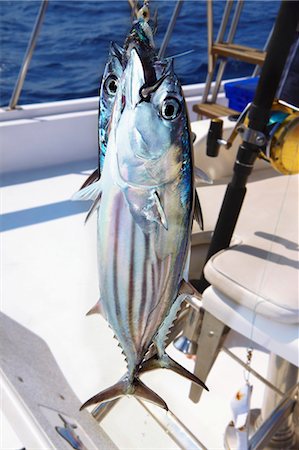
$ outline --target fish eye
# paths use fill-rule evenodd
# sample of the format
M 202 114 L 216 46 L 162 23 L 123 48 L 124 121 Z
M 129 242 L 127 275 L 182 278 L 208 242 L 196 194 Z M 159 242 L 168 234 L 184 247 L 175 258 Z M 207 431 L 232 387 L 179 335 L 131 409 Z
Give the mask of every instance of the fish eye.
M 109 75 L 105 81 L 104 87 L 109 96 L 115 96 L 117 90 L 118 84 L 118 80 L 116 76 L 114 75 Z
M 180 113 L 181 109 L 181 105 L 179 101 L 176 98 L 172 97 L 166 97 L 163 101 L 161 107 L 161 113 L 162 117 L 166 120 L 173 120 L 177 118 Z

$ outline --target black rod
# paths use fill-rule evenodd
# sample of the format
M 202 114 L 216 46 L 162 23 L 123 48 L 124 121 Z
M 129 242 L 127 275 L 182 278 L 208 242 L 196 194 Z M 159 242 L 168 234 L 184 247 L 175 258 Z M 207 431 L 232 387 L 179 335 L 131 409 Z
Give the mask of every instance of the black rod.
M 271 108 L 290 49 L 296 34 L 296 30 L 299 20 L 299 0 L 294 1 L 282 1 L 261 73 L 253 102 L 249 110 L 249 118 L 248 129 L 264 133 L 270 116 Z M 227 188 L 208 252 L 206 262 L 217 252 L 228 247 L 230 243 L 240 212 L 246 192 L 246 184 L 260 150 L 258 145 L 244 141 L 239 147 L 232 179 Z M 205 278 L 203 272 L 200 280 L 191 280 L 198 291 L 203 292 L 210 284 Z

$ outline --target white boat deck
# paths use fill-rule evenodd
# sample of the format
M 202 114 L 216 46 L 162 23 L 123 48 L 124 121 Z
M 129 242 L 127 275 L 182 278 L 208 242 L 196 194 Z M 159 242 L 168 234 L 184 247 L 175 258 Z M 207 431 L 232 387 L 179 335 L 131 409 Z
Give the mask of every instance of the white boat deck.
M 47 343 L 71 387 L 82 402 L 99 391 L 109 386 L 120 378 L 125 371 L 125 363 L 111 331 L 101 316 L 84 317 L 86 312 L 98 300 L 95 217 L 84 227 L 84 218 L 89 205 L 85 202 L 71 202 L 70 198 L 86 178 L 93 166 L 93 162 L 83 161 L 55 167 L 6 175 L 3 177 L 2 206 L 2 305 L 3 312 L 43 338 Z M 222 449 L 225 428 L 231 417 L 229 402 L 244 381 L 244 369 L 229 358 L 225 353 L 221 352 L 218 359 L 207 380 L 210 392 L 204 392 L 199 404 L 192 403 L 188 398 L 190 383 L 170 371 L 158 370 L 142 377 L 147 384 L 166 400 L 170 409 L 207 449 Z M 175 449 L 180 447 L 134 398 L 123 398 L 102 422 L 102 426 L 120 449 Z M 245 361 L 248 342 L 232 332 L 227 344 Z M 255 350 L 252 364 L 261 374 L 266 375 L 268 354 L 260 350 Z M 261 407 L 263 385 L 252 376 L 253 386 L 252 408 Z M 169 353 L 191 371 L 194 363 L 170 346 Z M 2 426 L 2 449 L 12 448 L 9 427 Z M 149 410 L 165 418 L 168 414 L 149 404 Z M 210 199 L 205 186 L 202 197 L 204 210 Z M 223 193 L 224 186 L 219 183 L 213 188 Z
M 45 340 L 71 388 L 81 402 L 117 381 L 125 373 L 125 362 L 111 331 L 101 316 L 85 317 L 86 312 L 97 302 L 98 294 L 95 216 L 84 227 L 84 219 L 89 206 L 88 202 L 71 202 L 70 198 L 78 189 L 95 165 L 97 146 L 97 98 L 79 101 L 29 106 L 22 111 L 2 112 L 0 119 L 1 143 L 2 147 L 1 236 L 1 308 L 3 312 Z M 222 449 L 225 429 L 231 418 L 230 401 L 244 383 L 244 369 L 221 351 L 206 381 L 211 392 L 204 392 L 199 403 L 194 405 L 188 397 L 191 383 L 169 371 L 159 370 L 143 375 L 141 379 L 167 401 L 171 413 L 167 413 L 150 404 L 145 408 L 134 398 L 122 398 L 100 424 L 120 449 Z M 257 230 L 279 235 L 278 225 L 284 200 L 288 195 L 289 177 L 283 177 L 266 167 L 265 163 L 257 162 L 255 171 L 251 176 L 245 201 L 236 230 L 235 239 L 254 234 Z M 221 149 L 219 158 L 212 159 L 205 156 L 204 145 L 209 122 L 193 122 L 192 127 L 197 136 L 195 147 L 195 163 L 216 180 L 213 186 L 200 186 L 199 190 L 206 230 L 210 233 L 214 228 L 223 196 L 232 168 L 238 143 L 229 151 Z M 17 429 L 3 417 L 0 446 L 2 450 L 20 448 L 26 444 L 17 437 Z M 225 344 L 245 362 L 247 346 L 252 343 L 231 330 Z M 260 348 L 253 351 L 252 368 L 266 376 L 269 353 Z M 272 190 L 272 180 L 277 180 L 275 200 L 269 227 L 265 230 L 259 227 L 259 218 L 266 222 L 271 208 L 263 194 Z M 250 380 L 254 385 L 251 408 L 260 408 L 263 401 L 264 385 L 251 374 Z M 168 353 L 191 371 L 195 363 L 169 345 Z M 190 430 L 186 442 L 180 423 L 172 420 L 172 413 Z M 193 243 L 197 246 L 203 236 L 195 224 Z M 195 88 L 191 87 L 189 109 L 198 99 Z M 226 120 L 224 126 L 225 138 L 233 125 Z M 201 275 L 192 263 L 190 278 Z M 192 256 L 193 264 L 200 253 L 196 246 Z M 257 211 L 257 201 L 261 205 Z

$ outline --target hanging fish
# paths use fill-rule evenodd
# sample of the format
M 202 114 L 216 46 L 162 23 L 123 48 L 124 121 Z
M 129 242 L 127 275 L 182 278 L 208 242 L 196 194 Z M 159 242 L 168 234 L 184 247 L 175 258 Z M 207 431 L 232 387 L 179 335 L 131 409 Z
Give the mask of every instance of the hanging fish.
M 93 199 L 94 203 L 89 213 L 98 211 L 98 245 L 101 303 L 108 321 L 123 350 L 127 364 L 127 372 L 118 383 L 89 399 L 82 407 L 116 398 L 122 395 L 136 395 L 167 409 L 166 402 L 139 380 L 146 354 L 154 344 L 157 354 L 154 358 L 154 366 L 170 368 L 206 388 L 200 380 L 170 358 L 165 352 L 165 340 L 170 326 L 180 306 L 182 298 L 183 273 L 189 248 L 195 196 L 191 137 L 185 102 L 179 81 L 173 71 L 172 63 L 168 64 L 161 77 L 160 72 L 149 59 L 142 59 L 136 50 L 132 47 L 126 68 L 119 84 L 111 119 L 108 145 L 101 179 L 79 192 L 75 199 Z M 151 85 L 148 78 L 155 70 L 157 80 Z M 153 368 L 149 362 L 143 370 Z

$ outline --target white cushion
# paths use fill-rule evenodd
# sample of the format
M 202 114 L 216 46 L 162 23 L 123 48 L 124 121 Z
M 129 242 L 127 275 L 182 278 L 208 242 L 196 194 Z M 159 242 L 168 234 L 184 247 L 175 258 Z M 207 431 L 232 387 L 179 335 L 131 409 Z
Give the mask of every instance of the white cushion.
M 204 309 L 231 328 L 246 337 L 251 341 L 260 345 L 266 349 L 280 356 L 298 367 L 299 365 L 299 356 L 298 352 L 299 344 L 299 339 L 298 326 L 294 324 L 286 324 L 277 322 L 262 315 L 258 314 L 259 310 L 255 311 L 247 308 L 239 304 L 237 304 L 215 288 L 211 286 L 204 291 L 202 300 Z
M 205 268 L 205 277 L 215 288 L 237 303 L 256 312 L 278 322 L 294 324 L 299 322 L 298 279 L 299 270 L 298 253 L 298 176 L 277 176 L 266 180 L 249 184 L 250 198 L 255 198 L 255 202 L 246 203 L 246 196 L 242 212 L 242 222 L 247 224 L 237 229 L 241 244 L 232 247 L 216 254 L 210 259 Z

